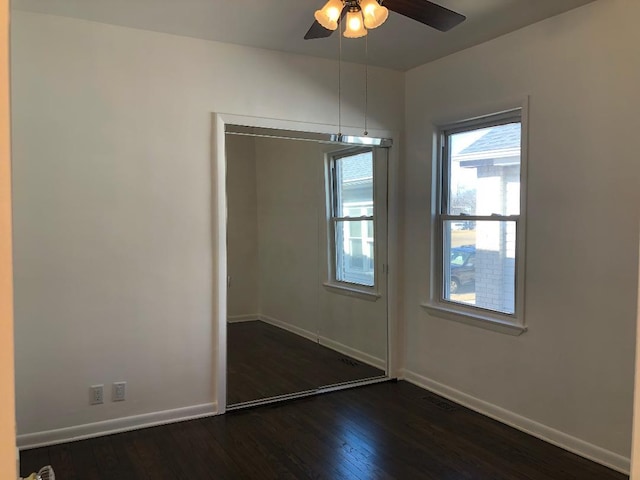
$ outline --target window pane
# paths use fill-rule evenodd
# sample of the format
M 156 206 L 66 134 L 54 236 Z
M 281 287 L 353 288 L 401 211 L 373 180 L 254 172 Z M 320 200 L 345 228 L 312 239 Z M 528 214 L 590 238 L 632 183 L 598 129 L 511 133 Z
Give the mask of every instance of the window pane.
M 363 213 L 363 207 L 357 206 L 359 207 L 354 207 L 344 208 L 343 211 L 345 217 L 359 217 L 365 215 L 365 213 Z
M 341 220 L 336 222 L 336 280 L 344 282 L 368 286 L 374 286 L 374 242 L 360 236 L 353 235 L 355 225 L 358 225 L 359 235 L 362 231 L 362 224 L 365 223 L 365 230 L 369 228 L 369 224 L 373 224 L 373 221 L 355 221 Z
M 357 217 L 367 215 L 372 215 L 373 207 L 373 156 L 371 151 L 341 158 L 335 161 L 337 187 L 337 209 L 336 216 L 341 217 Z
M 447 213 L 455 215 L 462 213 L 472 215 L 516 215 L 520 213 L 520 172 L 521 150 L 521 123 L 517 122 L 486 128 L 477 129 L 449 135 L 449 208 Z
M 443 298 L 449 301 L 471 305 L 482 308 L 509 314 L 515 313 L 515 255 L 516 221 L 474 221 L 471 229 L 458 229 L 455 221 L 444 221 Z
M 358 221 L 353 221 L 355 222 L 349 222 L 348 226 L 349 230 L 349 235 L 351 238 L 356 237 L 360 238 L 361 236 L 362 238 L 362 222 Z

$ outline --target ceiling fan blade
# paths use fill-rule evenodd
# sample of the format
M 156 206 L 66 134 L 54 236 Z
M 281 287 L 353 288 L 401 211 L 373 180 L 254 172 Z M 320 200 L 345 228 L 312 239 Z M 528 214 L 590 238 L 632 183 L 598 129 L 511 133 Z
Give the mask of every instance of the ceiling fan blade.
M 315 20 L 314 22 L 304 37 L 305 40 L 311 39 L 324 38 L 328 37 L 332 35 L 333 31 L 325 28 L 319 23 Z
M 382 4 L 390 10 L 408 17 L 427 25 L 440 31 L 445 32 L 462 23 L 466 18 L 465 16 L 441 6 L 427 0 L 385 0 Z
M 318 22 L 314 20 L 314 22 L 304 37 L 305 40 L 311 39 L 324 38 L 328 37 L 332 35 L 333 31 L 325 28 Z M 345 6 L 342 10 L 340 20 L 337 24 L 341 25 L 348 10 L 348 7 Z

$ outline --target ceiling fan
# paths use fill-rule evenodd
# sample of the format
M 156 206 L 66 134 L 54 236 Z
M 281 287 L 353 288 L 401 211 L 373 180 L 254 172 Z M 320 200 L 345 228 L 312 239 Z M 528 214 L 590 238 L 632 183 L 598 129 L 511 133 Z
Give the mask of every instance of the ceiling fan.
M 315 12 L 315 21 L 304 37 L 306 39 L 313 39 L 329 37 L 338 26 L 338 21 L 346 15 L 346 25 L 344 36 L 350 38 L 356 38 L 366 35 L 368 29 L 376 28 L 384 23 L 390 10 L 415 20 L 443 32 L 450 30 L 465 20 L 465 16 L 427 0 L 329 0 L 322 9 Z

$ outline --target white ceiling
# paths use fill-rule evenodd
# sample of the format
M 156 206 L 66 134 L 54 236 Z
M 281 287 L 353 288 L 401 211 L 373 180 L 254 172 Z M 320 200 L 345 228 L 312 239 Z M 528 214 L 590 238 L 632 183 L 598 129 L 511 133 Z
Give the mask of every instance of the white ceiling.
M 334 59 L 338 57 L 339 42 L 336 32 L 329 39 L 303 40 L 304 35 L 312 23 L 314 11 L 322 6 L 326 0 L 11 0 L 13 9 L 53 14 L 142 29 L 243 45 Z M 441 33 L 415 21 L 391 12 L 386 23 L 369 34 L 369 64 L 400 70 L 406 70 L 593 1 L 589 0 L 437 0 L 436 3 L 468 16 L 464 23 L 447 33 Z M 364 63 L 364 39 L 342 39 L 343 57 L 346 61 Z

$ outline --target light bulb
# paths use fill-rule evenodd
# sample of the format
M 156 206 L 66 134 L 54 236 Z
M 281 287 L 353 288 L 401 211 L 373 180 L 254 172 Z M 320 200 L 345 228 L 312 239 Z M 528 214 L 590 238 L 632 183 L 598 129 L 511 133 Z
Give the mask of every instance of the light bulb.
M 361 0 L 360 4 L 364 17 L 364 24 L 367 29 L 372 29 L 376 28 L 384 23 L 388 17 L 388 9 L 380 5 L 377 0 Z
M 367 31 L 364 26 L 361 10 L 352 10 L 347 13 L 346 26 L 343 35 L 347 38 L 358 38 L 367 35 Z
M 362 0 L 360 4 L 363 14 L 365 17 L 369 15 L 374 15 L 375 11 L 379 6 L 376 0 Z
M 332 30 L 337 30 L 337 22 L 341 15 L 344 6 L 342 0 L 329 0 L 321 9 L 316 11 L 314 15 L 315 19 L 325 28 Z
M 331 7 L 327 9 L 326 14 L 328 18 L 332 21 L 337 21 L 340 16 L 341 10 L 334 6 L 331 6 Z
M 349 20 L 349 29 L 353 31 L 357 31 L 361 29 L 362 23 L 361 19 L 356 16 L 352 16 Z

